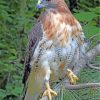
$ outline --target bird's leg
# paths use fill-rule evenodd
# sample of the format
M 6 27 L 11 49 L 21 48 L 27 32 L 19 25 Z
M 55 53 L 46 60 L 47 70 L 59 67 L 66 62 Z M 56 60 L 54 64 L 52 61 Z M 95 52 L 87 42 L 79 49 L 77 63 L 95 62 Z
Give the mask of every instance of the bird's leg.
M 44 90 L 43 96 L 48 96 L 48 99 L 51 100 L 52 100 L 52 95 L 55 95 L 56 97 L 57 93 L 50 88 L 49 81 L 51 72 L 50 68 L 47 61 L 46 63 L 45 61 L 44 66 L 45 73 L 44 77 L 44 81 L 46 88 L 45 92 Z M 46 66 L 46 67 L 45 68 L 45 66 Z
M 44 93 L 43 92 L 43 96 L 48 96 L 49 100 L 52 100 L 52 95 L 57 96 L 57 93 L 51 89 L 49 83 L 47 81 L 46 83 L 45 86 L 46 84 L 46 89 Z
M 76 82 L 78 79 L 78 77 L 69 69 L 67 69 L 67 74 L 66 72 L 68 79 L 69 77 L 70 84 L 76 84 Z

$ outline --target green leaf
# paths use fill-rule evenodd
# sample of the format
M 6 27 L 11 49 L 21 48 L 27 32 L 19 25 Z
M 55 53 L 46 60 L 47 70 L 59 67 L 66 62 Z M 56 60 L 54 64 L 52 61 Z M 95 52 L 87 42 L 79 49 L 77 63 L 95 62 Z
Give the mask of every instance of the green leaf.
M 4 100 L 3 99 L 7 94 L 7 92 L 5 90 L 1 89 L 0 90 L 0 100 Z
M 88 25 L 83 26 L 84 33 L 85 33 L 87 37 L 89 37 L 95 34 L 98 34 L 100 32 L 100 28 L 92 25 L 90 24 L 86 24 Z
M 94 12 L 81 12 L 79 13 L 75 13 L 75 17 L 80 21 L 85 22 L 83 21 L 88 21 L 86 22 L 90 21 L 97 16 Z

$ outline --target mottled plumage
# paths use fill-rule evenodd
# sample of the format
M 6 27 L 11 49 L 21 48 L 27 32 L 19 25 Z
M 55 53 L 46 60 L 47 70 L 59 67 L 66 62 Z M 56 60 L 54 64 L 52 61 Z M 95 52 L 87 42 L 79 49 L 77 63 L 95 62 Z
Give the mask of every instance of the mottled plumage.
M 49 100 L 51 100 L 51 95 L 47 93 L 49 92 L 53 92 L 56 96 L 56 93 L 50 89 L 49 82 L 49 80 L 55 82 L 61 78 L 62 78 L 67 74 L 67 70 L 69 65 L 73 59 L 75 54 L 77 51 L 82 52 L 83 52 L 84 46 L 84 34 L 82 31 L 82 29 L 80 23 L 74 18 L 64 1 L 65 0 L 49 0 L 47 1 L 43 0 L 40 2 L 44 1 L 47 2 L 46 9 L 40 16 L 37 23 L 34 27 L 29 37 L 29 44 L 28 48 L 27 57 L 25 61 L 26 70 L 25 71 L 24 82 L 27 80 L 27 82 L 26 86 L 27 86 L 25 98 L 24 100 L 38 100 L 35 98 L 37 98 L 36 94 L 42 93 L 46 84 L 47 91 L 44 92 L 44 95 L 49 95 Z M 74 80 L 75 82 L 77 79 L 77 78 L 73 73 L 73 77 L 71 77 L 68 73 L 68 78 L 69 78 L 71 83 L 74 84 Z M 27 76 L 29 76 L 28 79 L 27 78 Z M 31 68 L 31 72 L 30 70 Z M 29 73 L 30 71 L 30 75 Z

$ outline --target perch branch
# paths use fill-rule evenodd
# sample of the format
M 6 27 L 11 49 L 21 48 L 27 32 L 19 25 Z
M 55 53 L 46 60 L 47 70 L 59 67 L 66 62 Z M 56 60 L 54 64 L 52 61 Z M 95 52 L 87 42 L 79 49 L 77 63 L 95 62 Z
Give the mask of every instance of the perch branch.
M 66 89 L 71 90 L 77 90 L 86 88 L 99 87 L 100 87 L 100 83 L 86 83 L 74 85 L 70 85 L 65 83 L 63 83 Z
M 100 67 L 97 67 L 89 63 L 88 62 L 87 66 L 93 69 L 100 70 Z

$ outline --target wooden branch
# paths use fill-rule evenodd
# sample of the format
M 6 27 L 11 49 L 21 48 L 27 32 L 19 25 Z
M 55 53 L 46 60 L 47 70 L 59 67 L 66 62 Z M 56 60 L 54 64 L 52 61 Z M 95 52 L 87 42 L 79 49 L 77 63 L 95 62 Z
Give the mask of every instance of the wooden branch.
M 71 90 L 77 90 L 86 88 L 90 88 L 94 87 L 97 88 L 95 87 L 100 87 L 100 83 L 84 83 L 75 85 L 71 85 L 64 83 L 63 83 L 66 89 Z
M 89 63 L 87 65 L 88 67 L 93 69 L 100 70 L 100 67 L 97 67 Z

